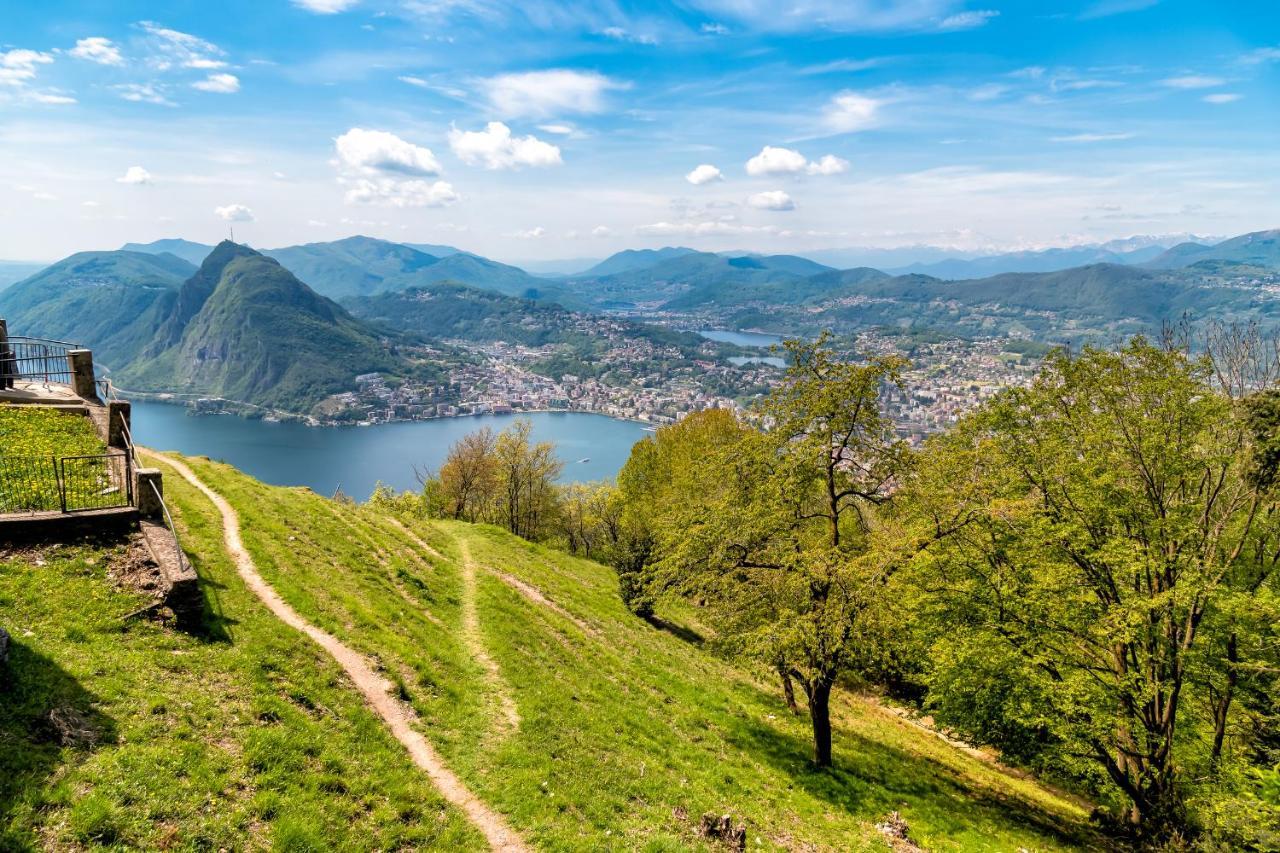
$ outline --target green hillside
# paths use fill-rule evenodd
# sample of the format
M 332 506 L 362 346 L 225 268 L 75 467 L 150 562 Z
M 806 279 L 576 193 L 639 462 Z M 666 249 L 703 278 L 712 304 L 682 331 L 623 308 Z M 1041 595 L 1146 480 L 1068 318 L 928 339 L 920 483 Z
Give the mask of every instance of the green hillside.
M 456 252 L 443 256 L 432 255 L 411 246 L 360 236 L 335 241 L 267 250 L 264 254 L 277 260 L 318 293 L 333 299 L 339 299 L 399 291 L 446 281 L 453 281 L 510 295 L 538 297 L 548 284 L 517 268 L 467 253 Z
M 595 306 L 661 305 L 665 308 L 676 310 L 741 303 L 747 300 L 740 294 L 747 289 L 754 293 L 784 293 L 787 285 L 831 269 L 804 259 L 788 255 L 771 256 L 741 255 L 730 257 L 701 252 L 679 254 L 658 262 L 603 276 L 576 278 L 565 283 L 565 287 L 576 296 Z
M 1193 243 L 1183 243 L 1173 247 L 1149 262 L 1147 266 L 1154 268 L 1184 268 L 1203 261 L 1214 260 L 1269 268 L 1273 270 L 1280 269 L 1280 229 L 1247 233 L 1209 246 Z
M 696 622 L 673 612 L 652 625 L 628 613 L 611 569 L 513 538 L 493 527 L 394 518 L 376 507 L 339 504 L 302 489 L 267 487 L 222 464 L 196 459 L 186 463 L 239 513 L 244 542 L 259 572 L 300 615 L 376 664 L 415 713 L 415 724 L 461 781 L 536 849 L 651 850 L 718 849 L 693 831 L 703 812 L 729 813 L 746 823 L 750 849 L 885 850 L 874 824 L 895 809 L 903 814 L 916 841 L 931 850 L 1083 849 L 1097 844 L 1085 820 L 1088 808 L 958 748 L 866 698 L 842 693 L 835 706 L 837 771 L 811 770 L 806 720 L 788 714 L 773 684 L 702 650 Z M 205 582 L 208 639 L 198 640 L 149 622 L 119 622 L 138 599 L 107 589 L 110 552 L 62 549 L 39 573 L 30 554 L 0 577 L 0 590 L 32 637 L 19 630 L 15 674 L 45 672 L 50 683 L 0 718 L 9 737 L 30 737 L 47 708 L 58 703 L 97 709 L 105 735 L 95 745 L 15 753 L 26 763 L 15 806 L 1 816 L 12 838 L 100 839 L 140 847 L 159 846 L 169 836 L 190 847 L 226 845 L 238 832 L 287 850 L 321 843 L 345 849 L 477 849 L 478 841 L 415 775 L 333 665 L 295 631 L 275 623 L 228 565 L 212 505 L 166 465 L 166 491 L 176 506 L 179 527 Z M 47 576 L 67 610 L 47 607 L 40 579 Z
M 10 333 L 72 341 L 92 348 L 100 361 L 108 365 L 119 365 L 132 358 L 152 335 L 157 313 L 163 311 L 184 281 L 196 268 L 172 255 L 114 251 L 77 253 L 0 292 L 0 315 L 8 319 Z
M 645 268 L 670 259 L 696 253 L 696 250 L 683 247 L 666 247 L 659 249 L 622 250 L 574 277 L 598 277 Z
M 344 305 L 356 316 L 382 326 L 431 339 L 457 339 L 482 342 L 505 341 L 534 346 L 559 343 L 571 343 L 590 346 L 597 338 L 582 331 L 580 316 L 556 304 L 510 296 L 454 283 L 439 283 L 426 288 L 382 293 L 374 296 L 345 300 Z M 696 334 L 653 325 L 610 319 L 608 325 L 621 329 L 630 337 L 643 338 L 658 343 L 679 346 L 691 353 L 706 345 L 706 341 Z
M 352 389 L 355 375 L 371 372 L 402 374 L 410 366 L 378 333 L 331 301 L 315 293 L 274 260 L 226 240 L 214 249 L 197 274 L 184 283 L 157 329 L 153 345 L 119 373 L 118 381 L 127 387 L 215 396 L 293 411 L 305 411 L 333 393 Z

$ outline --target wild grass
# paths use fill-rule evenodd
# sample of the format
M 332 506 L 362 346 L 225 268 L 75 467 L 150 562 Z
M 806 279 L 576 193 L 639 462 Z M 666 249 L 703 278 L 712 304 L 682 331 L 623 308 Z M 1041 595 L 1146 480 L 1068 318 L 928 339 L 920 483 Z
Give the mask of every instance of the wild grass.
M 0 404 L 0 455 L 50 457 L 100 454 L 105 451 L 105 446 L 98 436 L 89 418 L 79 414 L 65 412 L 41 406 Z
M 184 544 L 200 574 L 208 608 L 202 631 L 191 635 L 149 620 L 126 620 L 146 599 L 115 587 L 108 574 L 123 555 L 121 546 L 89 542 L 39 551 L 0 552 L 0 622 L 13 636 L 10 663 L 0 669 L 0 849 L 355 850 L 480 849 L 483 841 L 458 812 L 443 802 L 328 657 L 305 637 L 279 624 L 241 583 L 221 547 L 221 525 L 207 500 L 173 476 L 166 478 L 166 494 L 178 517 Z M 67 739 L 55 721 L 79 720 L 83 737 Z
M 615 577 L 606 567 L 530 544 L 490 527 L 406 520 L 431 550 L 413 543 L 392 521 L 369 508 L 335 504 L 304 489 L 269 488 L 221 464 L 190 459 L 196 471 L 240 511 L 246 544 L 264 576 L 300 613 L 379 662 L 419 715 L 422 730 L 469 786 L 537 846 L 552 849 L 681 850 L 705 847 L 692 829 L 703 812 L 730 813 L 747 823 L 750 849 L 884 849 L 873 824 L 891 811 L 901 811 L 919 844 L 938 850 L 1056 850 L 1099 846 L 1080 804 L 964 752 L 858 696 L 841 695 L 835 703 L 835 770 L 812 770 L 807 719 L 789 715 L 773 682 L 720 660 L 697 646 L 694 632 L 669 613 L 669 631 L 632 617 L 618 600 Z M 475 589 L 483 644 L 500 669 L 495 683 L 462 641 L 463 585 L 460 542 L 465 540 L 478 567 Z M 521 717 L 517 731 L 506 731 L 489 690 L 509 690 Z M 534 602 L 489 569 L 500 571 L 538 589 L 569 615 Z

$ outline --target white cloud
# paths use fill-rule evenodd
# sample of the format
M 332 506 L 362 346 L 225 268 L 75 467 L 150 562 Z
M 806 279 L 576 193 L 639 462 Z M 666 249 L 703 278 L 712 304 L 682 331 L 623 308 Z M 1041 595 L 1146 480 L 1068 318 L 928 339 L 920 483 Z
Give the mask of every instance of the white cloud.
M 544 167 L 562 164 L 560 148 L 531 136 L 513 137 L 509 127 L 501 122 L 489 122 L 484 131 L 461 131 L 453 127 L 449 133 L 449 143 L 455 155 L 469 165 L 481 165 L 489 169 L 517 168 L 521 166 Z
M 1280 61 L 1280 47 L 1265 47 L 1251 51 L 1240 59 L 1246 64 L 1260 64 L 1275 61 Z
M 750 226 L 723 219 L 704 221 L 689 221 L 673 222 L 663 221 L 634 228 L 637 234 L 652 236 L 675 236 L 702 237 L 728 235 L 755 235 L 792 236 L 793 232 L 773 226 Z
M 420 88 L 428 89 L 431 88 L 431 84 L 426 80 L 418 77 L 405 75 L 406 76 L 399 76 L 397 79 L 407 84 Z
M 875 126 L 878 122 L 878 112 L 884 101 L 846 90 L 835 95 L 824 109 L 823 122 L 829 129 L 842 133 L 855 132 Z
M 118 48 L 108 39 L 104 37 L 89 37 L 80 39 L 68 53 L 73 57 L 103 65 L 114 66 L 122 65 L 124 60 Z
M 754 194 L 748 198 L 748 203 L 751 207 L 762 210 L 781 211 L 790 211 L 795 209 L 794 200 L 783 190 L 772 190 Z
M 512 233 L 511 236 L 521 239 L 534 239 L 542 237 L 546 234 L 546 230 L 540 225 L 530 229 L 520 230 Z
M 199 90 L 212 93 L 229 94 L 238 92 L 240 88 L 239 79 L 234 75 L 226 73 L 210 74 L 205 80 L 193 83 L 192 87 Z
M 442 207 L 456 202 L 460 197 L 449 182 L 422 180 L 439 174 L 441 167 L 435 156 L 429 149 L 415 145 L 389 132 L 353 128 L 334 141 L 338 157 L 336 164 L 342 172 L 338 181 L 348 188 L 343 198 L 350 204 L 380 204 L 398 208 L 417 207 Z
M 1222 85 L 1226 82 L 1223 78 L 1201 75 L 1187 75 L 1163 79 L 1160 83 L 1168 87 L 1182 89 L 1193 89 L 1210 88 Z
M 848 171 L 850 162 L 834 155 L 828 154 L 816 161 L 810 163 L 807 168 L 808 174 L 826 176 L 842 174 Z
M 455 203 L 460 197 L 451 184 L 443 181 L 413 180 L 400 180 L 389 178 L 379 178 L 371 179 L 343 180 L 349 187 L 344 197 L 346 203 L 367 204 L 380 204 L 398 208 L 419 207 L 443 207 Z
M 997 17 L 1000 13 L 994 10 L 974 10 L 956 13 L 945 17 L 938 24 L 938 29 L 948 31 L 971 29 L 983 26 L 992 18 Z
M 149 103 L 166 106 L 177 106 L 165 96 L 162 87 L 156 84 L 123 84 L 113 87 L 118 91 L 121 98 L 129 101 Z
M 715 165 L 708 164 L 700 164 L 691 171 L 685 176 L 686 180 L 691 184 L 696 185 L 703 185 L 724 179 L 721 172 Z
M 28 92 L 25 97 L 32 102 L 49 105 L 60 105 L 73 104 L 77 103 L 77 99 L 70 96 L 53 92 Z
M 607 226 L 599 225 L 592 229 L 591 234 L 592 237 L 601 238 L 614 236 L 615 232 Z
M 138 24 L 150 37 L 150 41 L 155 53 L 149 59 L 149 63 L 158 70 L 164 71 L 176 67 L 208 70 L 223 67 L 227 64 L 217 57 L 224 55 L 224 51 L 216 45 L 194 35 L 164 27 L 153 21 L 143 21 Z
M 135 185 L 148 184 L 152 182 L 152 176 L 150 172 L 141 166 L 130 166 L 122 176 L 116 179 L 118 183 Z
M 718 35 L 725 35 L 729 33 L 729 30 L 724 24 L 708 22 L 701 25 L 700 30 L 703 34 Z
M 601 30 L 600 34 L 608 38 L 615 40 L 647 45 L 655 45 L 658 43 L 656 38 L 650 35 L 634 33 L 621 27 L 615 26 L 610 26 Z
M 232 222 L 252 222 L 255 218 L 251 209 L 241 204 L 233 204 L 229 205 L 216 207 L 214 211 L 217 216 L 224 220 Z
M 411 143 L 389 132 L 353 128 L 335 139 L 335 146 L 342 164 L 354 171 L 368 175 L 384 173 L 409 176 L 433 176 L 439 174 L 441 166 L 431 150 Z
M 13 86 L 22 86 L 36 77 L 38 65 L 49 64 L 53 62 L 53 57 L 47 53 L 23 49 L 15 49 L 0 53 L 0 85 Z
M 845 32 L 935 29 L 946 18 L 965 14 L 960 0 L 691 0 L 691 5 L 710 15 L 738 21 L 757 30 L 789 32 L 824 30 Z
M 1215 104 L 1226 104 L 1241 100 L 1243 95 L 1236 93 L 1215 93 L 1204 96 L 1202 100 L 1208 103 Z
M 482 85 L 493 109 L 501 115 L 508 117 L 522 116 L 547 117 L 566 112 L 595 113 L 604 110 L 604 94 L 611 89 L 625 88 L 625 85 L 598 73 L 561 69 L 499 75 L 482 81 Z
M 292 0 L 295 6 L 317 14 L 333 14 L 342 12 L 355 5 L 358 0 Z
M 1090 143 L 1127 140 L 1133 138 L 1136 134 L 1129 132 L 1118 132 L 1116 133 L 1082 133 L 1064 136 L 1052 137 L 1050 141 L 1061 143 Z
M 807 160 L 800 152 L 790 149 L 765 145 L 760 153 L 747 161 L 746 166 L 747 173 L 752 176 L 764 176 L 780 174 L 796 174 L 804 171 L 807 165 Z
M 571 126 L 566 124 L 542 124 L 538 126 L 541 131 L 557 135 L 571 135 L 575 133 L 575 129 Z

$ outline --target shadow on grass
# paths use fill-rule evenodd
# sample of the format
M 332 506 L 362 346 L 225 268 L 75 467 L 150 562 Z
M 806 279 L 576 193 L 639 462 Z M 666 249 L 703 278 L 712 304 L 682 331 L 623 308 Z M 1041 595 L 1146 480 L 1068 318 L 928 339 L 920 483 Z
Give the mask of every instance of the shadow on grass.
M 665 619 L 655 614 L 649 614 L 641 619 L 655 629 L 666 632 L 679 639 L 701 649 L 705 642 L 705 638 L 698 632 L 690 628 Z
M 836 731 L 834 767 L 820 770 L 810 762 L 811 743 L 807 740 L 750 719 L 739 729 L 735 738 L 744 749 L 792 777 L 801 788 L 843 810 L 865 820 L 878 820 L 888 812 L 905 808 L 947 817 L 953 831 L 980 831 L 993 824 L 1032 831 L 1057 843 L 1095 849 L 1107 843 L 1086 826 L 1036 808 L 1013 795 L 1003 796 L 987 787 L 965 781 L 942 763 L 848 731 Z M 935 825 L 934 831 L 948 831 Z M 961 801 L 967 808 L 956 808 Z
M 192 613 L 180 621 L 179 626 L 183 631 L 206 643 L 230 644 L 234 642 L 233 628 L 239 621 L 228 615 L 222 601 L 222 592 L 227 588 L 225 584 L 212 578 L 204 568 L 199 555 L 187 554 L 188 558 L 197 575 L 202 604 L 198 613 Z
M 16 818 L 26 809 L 39 810 L 46 782 L 65 763 L 74 759 L 68 752 L 93 749 L 102 744 L 115 742 L 116 722 L 97 708 L 98 699 L 54 661 L 19 642 L 10 645 L 8 664 L 0 664 L 0 850 L 39 849 L 39 839 L 13 824 Z

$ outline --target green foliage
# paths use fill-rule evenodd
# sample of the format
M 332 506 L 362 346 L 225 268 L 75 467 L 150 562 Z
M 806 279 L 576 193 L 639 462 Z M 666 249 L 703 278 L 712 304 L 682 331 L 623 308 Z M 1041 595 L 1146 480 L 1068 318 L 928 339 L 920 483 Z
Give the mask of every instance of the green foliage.
M 1277 498 L 1254 457 L 1255 436 L 1277 429 L 1267 406 L 1238 404 L 1210 384 L 1208 363 L 1137 339 L 1118 353 L 1087 349 L 1077 357 L 1055 353 L 1030 389 L 1012 389 L 931 443 L 908 490 L 922 526 L 930 529 L 960 519 L 952 534 L 917 558 L 920 585 L 931 589 L 936 624 L 929 699 L 939 719 L 980 741 L 1000 745 L 1016 756 L 1090 784 L 1116 802 L 1139 833 L 1178 833 L 1196 822 L 1185 809 L 1200 780 L 1215 780 L 1259 738 L 1240 727 L 1241 717 L 1269 727 L 1265 711 L 1251 709 L 1245 695 L 1274 685 L 1276 604 Z

